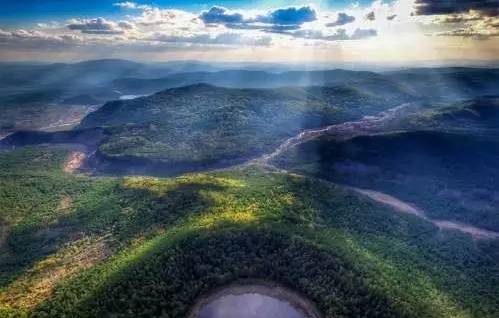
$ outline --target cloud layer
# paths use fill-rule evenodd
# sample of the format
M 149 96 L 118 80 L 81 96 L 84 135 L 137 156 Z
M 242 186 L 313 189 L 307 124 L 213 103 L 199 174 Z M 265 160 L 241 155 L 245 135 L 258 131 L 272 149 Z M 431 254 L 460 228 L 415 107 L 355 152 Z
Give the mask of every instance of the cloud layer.
M 438 16 L 433 22 L 450 25 L 452 29 L 437 33 L 437 35 L 442 36 L 474 37 L 478 39 L 482 39 L 499 36 L 499 0 L 461 0 L 457 1 L 445 0 L 416 0 L 415 4 L 416 14 L 421 15 Z
M 499 0 L 427 0 L 416 0 L 415 5 L 417 13 L 421 15 L 452 14 L 459 13 L 466 13 L 471 10 L 480 11 L 490 15 L 497 15 L 499 11 Z
M 391 37 L 394 44 L 422 34 L 422 28 L 427 35 L 435 35 L 452 39 L 458 38 L 487 39 L 499 36 L 499 18 L 497 14 L 497 0 L 471 1 L 431 0 L 375 0 L 370 5 L 344 8 L 338 11 L 332 11 L 313 5 L 294 6 L 269 9 L 231 10 L 217 5 L 200 12 L 161 8 L 156 6 L 128 1 L 114 3 L 120 14 L 111 16 L 88 18 L 77 17 L 64 21 L 42 21 L 35 27 L 6 30 L 0 29 L 0 50 L 17 50 L 38 48 L 43 51 L 60 51 L 70 48 L 76 50 L 80 49 L 118 51 L 189 51 L 198 50 L 271 48 L 282 50 L 304 47 L 328 48 L 355 43 L 368 43 L 375 46 Z

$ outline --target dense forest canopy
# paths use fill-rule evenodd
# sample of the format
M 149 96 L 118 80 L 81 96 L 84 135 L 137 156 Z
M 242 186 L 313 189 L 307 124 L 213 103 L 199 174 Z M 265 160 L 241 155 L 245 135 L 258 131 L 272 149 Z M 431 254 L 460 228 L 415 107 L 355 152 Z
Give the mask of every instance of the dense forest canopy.
M 119 66 L 121 61 L 100 61 L 95 64 L 43 66 L 37 72 L 48 88 L 62 85 L 46 74 L 52 67 L 66 77 L 75 69 L 83 72 L 78 96 L 64 86 L 63 92 L 6 97 L 1 129 L 0 154 L 0 317 L 187 317 L 197 300 L 224 286 L 252 281 L 277 284 L 308 298 L 324 317 L 376 317 L 495 318 L 499 313 L 499 219 L 497 213 L 499 191 L 498 99 L 491 94 L 498 73 L 495 69 L 442 68 L 408 70 L 382 73 L 343 71 L 293 72 L 235 71 L 176 73 L 166 69 L 141 71 L 140 65 L 128 64 L 126 71 L 114 71 L 98 85 L 122 85 L 135 94 L 164 85 L 159 92 L 145 96 L 115 96 L 101 106 L 89 105 L 106 97 L 85 94 L 108 63 Z M 244 73 L 245 83 L 226 84 L 237 73 Z M 253 87 L 263 79 L 272 80 L 267 88 Z M 20 86 L 34 83 L 15 76 Z M 296 79 L 295 85 L 280 85 Z

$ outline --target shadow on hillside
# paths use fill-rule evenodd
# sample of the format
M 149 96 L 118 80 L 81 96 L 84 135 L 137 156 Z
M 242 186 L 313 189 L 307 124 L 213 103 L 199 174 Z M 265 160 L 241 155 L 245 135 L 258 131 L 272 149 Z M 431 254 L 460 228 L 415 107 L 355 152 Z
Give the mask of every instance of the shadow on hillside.
M 219 184 L 189 182 L 168 187 L 167 191 L 160 193 L 147 189 L 147 185 L 141 188 L 130 188 L 123 182 L 114 184 L 113 188 L 103 192 L 86 193 L 72 214 L 63 216 L 50 224 L 42 228 L 35 225 L 26 225 L 22 228 L 13 228 L 6 240 L 7 251 L 0 260 L 0 285 L 5 286 L 34 266 L 37 262 L 54 253 L 67 244 L 89 235 L 104 235 L 110 233 L 118 244 L 129 242 L 131 238 L 138 237 L 155 228 L 159 229 L 173 223 L 185 216 L 198 213 L 210 207 L 213 203 L 211 199 L 202 195 L 201 191 L 222 191 L 226 186 Z

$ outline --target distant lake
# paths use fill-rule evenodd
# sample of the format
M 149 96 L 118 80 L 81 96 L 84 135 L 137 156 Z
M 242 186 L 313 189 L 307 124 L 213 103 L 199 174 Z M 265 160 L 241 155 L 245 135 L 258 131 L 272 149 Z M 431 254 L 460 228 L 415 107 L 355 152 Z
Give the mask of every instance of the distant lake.
M 304 318 L 315 318 L 319 316 L 314 313 L 314 309 L 306 307 L 313 307 L 306 301 L 301 299 L 295 294 L 280 288 L 270 288 L 266 286 L 250 285 L 252 286 L 242 286 L 230 287 L 215 294 L 208 298 L 198 309 L 195 318 Z
M 147 95 L 122 95 L 118 98 L 121 100 L 129 100 L 145 96 Z

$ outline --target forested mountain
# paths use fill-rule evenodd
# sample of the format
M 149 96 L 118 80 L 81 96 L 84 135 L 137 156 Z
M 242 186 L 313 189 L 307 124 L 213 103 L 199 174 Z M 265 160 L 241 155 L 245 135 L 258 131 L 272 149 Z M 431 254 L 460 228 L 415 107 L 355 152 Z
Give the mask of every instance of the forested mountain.
M 303 144 L 291 150 L 275 160 L 279 167 L 303 174 L 323 178 L 337 183 L 384 193 L 411 204 L 423 211 L 431 218 L 439 220 L 451 220 L 499 232 L 499 220 L 496 215 L 499 202 L 499 143 L 496 135 L 489 136 L 485 133 L 477 134 L 470 132 L 449 133 L 433 129 L 429 131 L 415 131 L 391 133 L 369 136 L 361 136 L 345 140 L 338 140 L 333 137 L 324 137 Z
M 359 118 L 364 115 L 373 114 L 407 101 L 413 100 L 411 96 L 400 93 L 398 98 L 387 98 L 374 95 L 349 87 L 322 87 L 267 89 L 231 89 L 200 84 L 179 88 L 166 90 L 153 95 L 132 100 L 110 102 L 85 118 L 79 128 L 105 127 L 111 136 L 98 148 L 102 154 L 109 157 L 142 158 L 173 163 L 199 163 L 233 159 L 244 159 L 272 149 L 285 139 L 292 136 L 301 130 Z
M 411 69 L 387 73 L 383 74 L 391 80 L 404 86 L 412 93 L 430 98 L 445 99 L 469 99 L 485 95 L 496 95 L 499 82 L 499 69 L 495 68 L 476 68 L 448 67 L 446 68 L 429 68 Z
M 407 125 L 413 129 L 419 129 L 423 128 L 428 129 L 453 130 L 465 130 L 469 133 L 482 133 L 490 135 L 498 133 L 499 125 L 499 97 L 495 96 L 487 96 L 453 103 L 440 107 L 427 110 L 423 112 L 414 114 L 406 119 Z
M 235 88 L 272 88 L 288 86 L 328 86 L 345 85 L 368 91 L 375 94 L 397 94 L 401 91 L 421 98 L 436 99 L 464 99 L 494 93 L 499 81 L 499 70 L 492 68 L 442 68 L 412 69 L 393 72 L 378 73 L 366 71 L 350 71 L 341 69 L 306 71 L 283 71 L 287 68 L 275 68 L 276 72 L 264 71 L 260 68 L 246 69 L 231 69 L 236 65 L 214 66 L 191 62 L 180 63 L 146 64 L 122 60 L 107 59 L 68 64 L 62 63 L 50 64 L 2 63 L 0 70 L 0 100 L 2 104 L 35 102 L 53 103 L 83 95 L 89 95 L 84 101 L 95 100 L 102 102 L 112 99 L 116 99 L 123 95 L 144 94 L 151 94 L 164 89 L 202 83 Z
M 289 87 L 341 87 L 374 96 L 397 101 L 409 96 L 432 103 L 464 100 L 494 94 L 499 82 L 499 71 L 493 68 L 442 68 L 412 69 L 394 72 L 349 71 L 340 69 L 304 71 L 288 71 L 286 67 L 255 65 L 221 64 L 210 65 L 192 61 L 157 64 L 148 64 L 119 60 L 107 59 L 68 64 L 1 63 L 0 72 L 0 108 L 4 114 L 0 120 L 0 136 L 20 130 L 40 130 L 64 127 L 70 128 L 90 111 L 110 100 L 128 99 L 151 94 L 170 88 L 188 86 L 201 83 L 232 88 L 244 88 L 263 89 Z M 36 117 L 36 121 L 30 120 L 29 116 Z
M 62 169 L 73 148 L 30 147 L 0 154 L 0 211 L 3 233 L 0 249 L 0 315 L 7 317 L 57 317 L 154 316 L 185 317 L 197 297 L 227 284 L 251 278 L 278 282 L 309 297 L 315 302 L 325 317 L 412 317 L 451 318 L 463 316 L 478 318 L 496 318 L 498 294 L 497 240 L 477 240 L 453 231 L 442 231 L 430 223 L 412 215 L 398 213 L 339 186 L 315 179 L 254 167 L 165 179 L 145 177 L 97 178 L 66 173 Z
M 136 93 L 148 93 L 170 87 L 189 85 L 197 83 L 207 83 L 229 87 L 239 87 L 262 88 L 290 86 L 314 86 L 349 85 L 359 89 L 365 89 L 377 94 L 385 94 L 400 91 L 423 98 L 432 99 L 464 99 L 496 93 L 496 88 L 499 83 L 499 69 L 463 68 L 431 68 L 429 69 L 412 69 L 394 72 L 378 73 L 363 71 L 330 70 L 326 71 L 297 71 L 277 73 L 269 73 L 261 71 L 225 71 L 209 73 L 204 72 L 177 74 L 162 78 L 154 79 L 125 78 L 115 80 L 112 85 L 116 89 Z
M 56 87 L 63 90 L 69 86 L 82 87 L 97 86 L 111 81 L 118 78 L 129 76 L 152 78 L 167 74 L 171 72 L 167 67 L 159 65 L 149 65 L 125 60 L 111 59 L 104 59 L 72 63 L 35 64 L 25 63 L 2 63 L 0 72 L 1 76 L 0 85 L 3 88 L 20 87 Z
M 418 318 L 496 318 L 499 313 L 499 190 L 499 110 L 496 69 L 419 69 L 380 73 L 337 70 L 327 71 L 269 73 L 258 70 L 199 70 L 195 64 L 191 73 L 175 73 L 181 66 L 170 64 L 157 72 L 126 61 L 106 60 L 73 65 L 37 65 L 33 82 L 14 76 L 20 95 L 5 97 L 0 125 L 13 133 L 0 140 L 0 317 L 188 317 L 197 301 L 226 286 L 257 281 L 289 288 L 314 305 L 324 318 Z M 80 123 L 77 114 L 70 128 L 56 126 L 60 108 L 74 109 L 112 95 L 113 99 L 88 112 Z M 19 131 L 10 125 L 13 117 L 31 119 L 41 131 Z M 63 84 L 50 77 L 49 66 L 68 82 Z M 72 88 L 70 73 L 82 72 Z M 37 110 L 46 109 L 45 118 Z M 128 93 L 146 96 L 121 96 Z
M 343 84 L 351 82 L 374 81 L 386 81 L 383 76 L 373 72 L 361 71 L 338 70 L 314 71 L 294 71 L 278 73 L 271 73 L 264 71 L 238 70 L 230 70 L 215 72 L 198 72 L 175 74 L 163 78 L 151 79 L 129 78 L 118 79 L 113 82 L 114 87 L 117 89 L 139 93 L 164 89 L 170 87 L 174 87 L 190 85 L 198 83 L 209 83 L 215 85 L 227 87 L 246 88 L 271 88 L 289 86 L 322 86 Z

